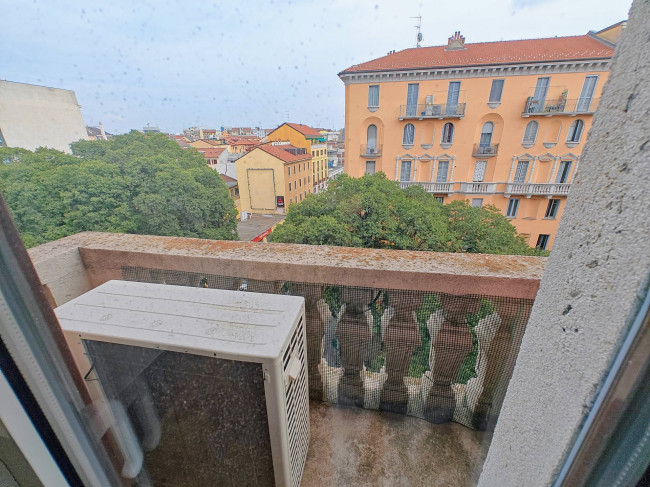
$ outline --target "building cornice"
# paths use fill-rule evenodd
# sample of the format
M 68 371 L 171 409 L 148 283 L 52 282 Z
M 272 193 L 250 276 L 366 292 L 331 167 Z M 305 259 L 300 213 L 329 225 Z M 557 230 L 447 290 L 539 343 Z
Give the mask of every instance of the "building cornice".
M 611 58 L 598 58 L 600 59 L 563 61 L 556 61 L 540 63 L 519 63 L 437 68 L 422 68 L 397 70 L 340 72 L 339 76 L 345 84 L 410 81 L 421 81 L 439 79 L 447 79 L 518 76 L 588 72 L 605 72 L 611 69 Z

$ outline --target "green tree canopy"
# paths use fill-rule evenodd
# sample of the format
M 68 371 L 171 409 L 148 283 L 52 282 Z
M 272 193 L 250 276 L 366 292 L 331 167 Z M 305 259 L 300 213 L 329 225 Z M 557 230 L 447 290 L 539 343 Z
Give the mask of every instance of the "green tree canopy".
M 343 175 L 330 182 L 328 190 L 310 196 L 300 203 L 292 205 L 284 223 L 278 226 L 270 236 L 270 240 L 276 242 L 379 248 L 520 255 L 547 255 L 547 252 L 529 247 L 513 226 L 494 206 L 472 207 L 465 201 L 456 201 L 446 205 L 440 204 L 420 186 L 412 186 L 402 191 L 396 182 L 388 180 L 383 173 L 354 178 Z
M 28 247 L 76 233 L 89 230 L 230 240 L 237 238 L 236 221 L 236 209 L 225 184 L 217 172 L 208 167 L 200 154 L 194 150 L 185 150 L 162 134 L 144 135 L 134 130 L 128 134 L 117 136 L 107 141 L 82 141 L 71 144 L 74 156 L 50 149 L 39 149 L 33 152 L 20 149 L 0 148 L 0 188 L 25 243 Z

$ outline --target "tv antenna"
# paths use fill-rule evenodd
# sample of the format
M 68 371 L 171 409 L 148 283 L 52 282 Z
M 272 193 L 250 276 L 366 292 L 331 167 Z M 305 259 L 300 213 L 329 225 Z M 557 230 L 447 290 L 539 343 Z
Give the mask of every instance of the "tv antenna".
M 421 23 L 422 15 L 417 15 L 419 16 L 411 17 L 413 19 L 418 19 L 418 24 L 414 26 L 417 30 L 416 39 L 416 46 L 417 48 L 421 47 L 421 41 L 423 40 L 423 36 L 421 32 Z

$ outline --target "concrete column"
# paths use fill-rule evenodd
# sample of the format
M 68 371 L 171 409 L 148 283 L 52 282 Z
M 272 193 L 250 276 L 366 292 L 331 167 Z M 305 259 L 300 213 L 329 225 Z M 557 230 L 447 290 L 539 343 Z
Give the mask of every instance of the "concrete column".
M 650 261 L 647 219 L 650 206 L 650 85 L 646 82 L 650 77 L 650 1 L 635 0 L 612 61 L 612 69 L 582 155 L 584 162 L 572 188 L 533 308 L 481 476 L 478 487 L 537 485 L 550 485 L 557 479 L 582 428 L 642 301 L 646 294 Z
M 513 156 L 511 167 L 507 182 L 509 183 L 512 182 L 512 178 L 516 161 L 517 161 L 517 156 Z
M 534 171 L 538 156 L 534 156 L 530 170 L 528 181 L 529 185 L 532 182 L 533 176 Z
M 561 158 L 561 156 L 555 156 L 552 168 L 549 176 L 548 183 L 548 184 L 552 184 L 554 180 L 554 177 L 558 163 Z
M 434 156 L 434 157 L 431 164 L 431 178 L 430 182 L 433 183 L 434 181 L 435 168 L 437 157 L 438 156 Z

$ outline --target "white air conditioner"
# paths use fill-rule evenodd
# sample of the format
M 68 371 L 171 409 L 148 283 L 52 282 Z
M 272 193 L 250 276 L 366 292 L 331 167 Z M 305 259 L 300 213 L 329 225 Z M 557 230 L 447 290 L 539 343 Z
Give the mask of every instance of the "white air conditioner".
M 109 430 L 122 455 L 122 476 L 137 480 L 137 485 L 195 486 L 200 485 L 271 485 L 299 487 L 309 442 L 309 414 L 306 359 L 304 298 L 298 297 L 121 281 L 110 281 L 57 308 L 56 313 L 93 400 L 93 406 L 88 414 L 96 419 L 98 437 Z

